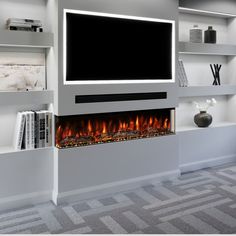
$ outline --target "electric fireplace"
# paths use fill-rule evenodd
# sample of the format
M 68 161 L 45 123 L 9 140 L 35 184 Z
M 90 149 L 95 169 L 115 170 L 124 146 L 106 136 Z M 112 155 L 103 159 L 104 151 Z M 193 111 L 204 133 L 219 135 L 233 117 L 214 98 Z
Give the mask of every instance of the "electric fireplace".
M 56 147 L 61 148 L 77 147 L 91 145 L 114 142 L 126 141 L 136 139 L 148 138 L 166 135 L 174 134 L 175 130 L 175 126 L 174 122 L 175 118 L 175 109 L 158 109 L 154 110 L 147 110 L 137 111 L 119 112 L 95 114 L 78 115 L 68 116 L 55 116 L 55 129 L 56 133 L 55 137 Z

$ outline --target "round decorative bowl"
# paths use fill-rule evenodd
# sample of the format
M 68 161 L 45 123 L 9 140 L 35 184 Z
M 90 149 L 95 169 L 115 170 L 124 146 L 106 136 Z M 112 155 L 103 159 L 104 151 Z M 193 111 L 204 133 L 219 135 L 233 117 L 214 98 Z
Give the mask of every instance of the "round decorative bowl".
M 199 113 L 194 116 L 194 120 L 195 124 L 199 127 L 208 127 L 212 122 L 212 116 L 208 113 L 205 111 L 200 111 L 200 113 Z

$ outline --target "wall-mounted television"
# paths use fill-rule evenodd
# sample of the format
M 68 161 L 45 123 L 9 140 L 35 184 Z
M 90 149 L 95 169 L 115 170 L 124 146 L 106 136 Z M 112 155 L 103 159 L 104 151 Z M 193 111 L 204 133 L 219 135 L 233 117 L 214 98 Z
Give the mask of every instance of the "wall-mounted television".
M 64 55 L 64 84 L 85 84 L 118 83 L 174 82 L 175 72 L 175 30 L 174 21 L 152 18 L 131 16 L 85 11 L 64 9 L 64 22 L 63 31 L 64 35 L 63 39 L 64 47 L 63 51 Z

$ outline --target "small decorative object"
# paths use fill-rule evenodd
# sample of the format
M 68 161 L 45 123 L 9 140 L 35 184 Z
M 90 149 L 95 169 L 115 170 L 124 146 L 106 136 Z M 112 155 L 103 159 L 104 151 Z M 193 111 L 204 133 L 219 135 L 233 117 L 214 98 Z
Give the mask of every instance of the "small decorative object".
M 198 108 L 200 112 L 194 116 L 194 120 L 195 124 L 199 127 L 208 127 L 212 122 L 212 116 L 206 111 L 210 108 L 209 107 L 213 106 L 217 103 L 215 99 L 213 98 L 210 100 L 206 100 L 206 103 L 204 104 L 199 104 L 198 102 L 194 102 L 194 105 L 195 103 L 197 110 Z
M 190 42 L 195 43 L 202 43 L 202 29 L 198 28 L 198 25 L 194 25 L 192 29 L 190 29 Z
M 211 70 L 214 78 L 213 85 L 219 85 L 221 84 L 220 79 L 220 70 L 222 65 L 214 64 L 215 65 L 210 64 Z M 214 65 L 214 69 L 213 67 Z
M 210 43 L 215 44 L 216 42 L 216 31 L 212 29 L 214 28 L 212 26 L 208 26 L 208 31 L 207 29 L 204 33 L 204 43 Z

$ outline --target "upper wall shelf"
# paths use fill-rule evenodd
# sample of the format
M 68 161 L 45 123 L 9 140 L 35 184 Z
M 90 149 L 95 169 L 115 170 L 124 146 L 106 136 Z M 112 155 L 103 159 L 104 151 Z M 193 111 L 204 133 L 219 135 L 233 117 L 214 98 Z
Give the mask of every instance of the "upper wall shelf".
M 179 12 L 182 13 L 192 14 L 199 15 L 214 17 L 225 18 L 235 18 L 236 16 L 236 15 L 226 13 L 216 12 L 209 11 L 203 10 L 193 9 L 191 8 L 179 7 Z
M 49 48 L 53 46 L 53 35 L 52 33 L 48 33 L 42 32 L 44 33 L 36 32 L 14 31 L 6 30 L 5 30 L 0 30 L 0 46 L 3 47 L 15 47 L 34 48 Z
M 179 87 L 178 92 L 179 90 L 179 96 L 180 98 L 189 97 L 208 96 L 227 95 L 235 95 L 236 93 L 236 85 L 222 85 L 218 86 L 197 86 L 183 87 Z
M 179 53 L 188 54 L 215 55 L 234 56 L 236 55 L 236 45 L 218 44 L 213 44 L 197 43 L 183 42 L 179 42 Z

